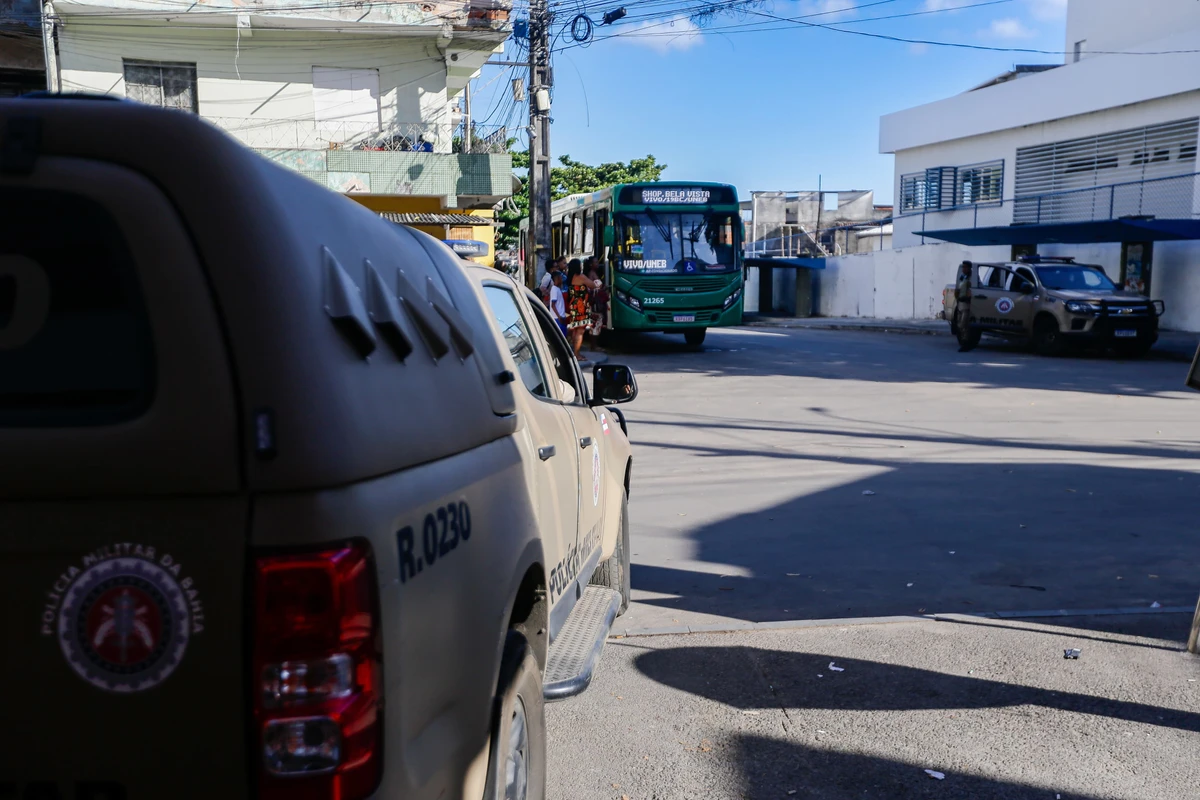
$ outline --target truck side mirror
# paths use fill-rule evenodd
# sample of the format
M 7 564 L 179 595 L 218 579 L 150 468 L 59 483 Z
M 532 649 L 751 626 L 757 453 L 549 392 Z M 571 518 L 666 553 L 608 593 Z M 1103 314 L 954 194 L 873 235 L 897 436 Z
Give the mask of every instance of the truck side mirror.
M 613 225 L 606 225 L 603 230 L 602 237 L 602 245 L 606 248 L 610 248 L 614 246 L 615 238 L 615 230 Z
M 590 405 L 595 406 L 624 403 L 634 400 L 639 392 L 632 368 L 623 365 L 601 364 L 593 367 L 593 398 Z

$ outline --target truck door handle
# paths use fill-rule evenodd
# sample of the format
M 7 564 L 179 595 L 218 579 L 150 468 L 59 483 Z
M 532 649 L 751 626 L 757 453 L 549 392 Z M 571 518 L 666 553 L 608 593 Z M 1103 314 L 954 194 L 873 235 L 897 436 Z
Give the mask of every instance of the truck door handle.
M 539 458 L 544 461 L 552 457 L 556 454 L 555 446 L 551 445 L 549 446 L 544 446 L 539 448 L 538 451 Z
M 579 441 L 581 448 L 585 449 L 591 447 L 594 442 L 593 438 L 589 436 L 590 437 L 582 437 Z
M 987 295 L 981 294 L 975 294 L 974 297 L 976 299 L 987 299 Z

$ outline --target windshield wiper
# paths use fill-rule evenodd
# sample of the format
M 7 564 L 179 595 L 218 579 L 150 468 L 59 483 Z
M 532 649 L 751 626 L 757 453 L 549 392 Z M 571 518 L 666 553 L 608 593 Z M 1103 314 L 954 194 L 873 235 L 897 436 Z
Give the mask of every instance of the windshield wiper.
M 658 215 L 647 205 L 646 213 L 662 239 L 668 243 L 669 250 L 672 267 L 675 261 L 673 249 L 673 237 L 669 225 L 660 221 Z

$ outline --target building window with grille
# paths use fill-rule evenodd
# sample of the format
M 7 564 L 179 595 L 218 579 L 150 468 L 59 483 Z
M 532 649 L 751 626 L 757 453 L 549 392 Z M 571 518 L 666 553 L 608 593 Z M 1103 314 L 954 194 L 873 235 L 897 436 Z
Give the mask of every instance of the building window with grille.
M 125 59 L 123 63 L 126 95 L 130 99 L 150 105 L 198 113 L 196 64 L 191 63 L 156 62 Z
M 961 167 L 957 168 L 957 191 L 956 206 L 998 202 L 1002 202 L 1003 190 L 1004 161 L 992 162 Z

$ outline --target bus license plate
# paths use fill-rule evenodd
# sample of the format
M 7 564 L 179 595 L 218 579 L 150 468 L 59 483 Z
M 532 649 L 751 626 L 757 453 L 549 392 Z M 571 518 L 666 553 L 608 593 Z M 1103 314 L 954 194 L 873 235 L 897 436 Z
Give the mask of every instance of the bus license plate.
M 1137 331 L 1133 329 L 1116 329 L 1114 332 L 1114 336 L 1118 338 L 1136 338 L 1137 334 Z
M 695 322 L 695 315 L 674 315 L 673 321 L 677 323 L 690 323 Z

